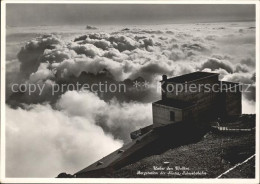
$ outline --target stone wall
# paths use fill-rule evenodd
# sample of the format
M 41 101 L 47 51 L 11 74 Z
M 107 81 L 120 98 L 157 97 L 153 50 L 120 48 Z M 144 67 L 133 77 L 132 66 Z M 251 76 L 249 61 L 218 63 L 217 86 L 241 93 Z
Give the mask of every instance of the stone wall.
M 241 105 L 242 99 L 242 95 L 240 89 L 241 86 L 239 84 L 235 83 L 234 83 L 233 87 L 226 90 L 222 92 L 223 99 L 224 103 L 223 103 L 225 110 L 224 115 L 227 116 L 237 116 L 242 114 L 242 103 Z
M 183 117 L 183 114 L 181 109 L 179 109 L 171 107 L 158 104 L 154 103 L 153 103 L 152 107 L 153 115 L 153 123 L 154 127 L 157 127 L 167 125 L 173 123 L 179 122 L 182 121 Z M 175 112 L 175 121 L 171 121 L 170 118 L 170 112 L 173 111 Z

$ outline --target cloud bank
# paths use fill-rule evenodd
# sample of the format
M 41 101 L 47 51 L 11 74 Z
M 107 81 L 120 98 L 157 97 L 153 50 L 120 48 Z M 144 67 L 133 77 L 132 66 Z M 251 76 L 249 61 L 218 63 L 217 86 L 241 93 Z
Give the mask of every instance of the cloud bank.
M 160 99 L 160 91 L 156 91 L 156 86 L 164 73 L 170 77 L 196 71 L 205 71 L 218 72 L 221 80 L 225 80 L 247 84 L 251 84 L 250 93 L 243 93 L 243 113 L 255 113 L 255 29 L 248 29 L 252 23 L 220 23 L 218 24 L 204 24 L 145 26 L 126 28 L 108 28 L 102 33 L 97 30 L 89 30 L 82 34 L 75 36 L 63 33 L 59 30 L 54 34 L 43 34 L 25 43 L 16 57 L 11 55 L 13 49 L 10 43 L 7 48 L 9 61 L 7 61 L 7 95 L 9 99 L 7 107 L 7 175 L 11 177 L 53 177 L 62 172 L 74 173 L 116 149 L 130 140 L 129 133 L 135 130 L 152 123 L 152 111 L 150 102 Z M 60 84 L 83 82 L 90 84 L 101 80 L 107 80 L 118 83 L 123 82 L 128 84 L 128 91 L 124 94 L 109 94 L 109 98 L 103 99 L 98 95 L 88 91 L 84 92 L 70 91 L 54 96 L 50 95 L 50 85 L 55 84 Z M 40 97 L 36 94 L 30 96 L 26 93 L 15 95 L 10 91 L 12 83 L 20 83 L 46 85 L 47 87 Z M 149 87 L 144 90 L 136 91 L 133 86 L 132 81 L 149 81 Z M 19 103 L 18 108 L 14 109 L 12 102 Z M 16 42 L 20 44 L 19 37 L 15 36 Z
M 61 172 L 74 173 L 122 146 L 123 141 L 129 141 L 130 137 L 129 133 L 139 127 L 151 124 L 151 104 L 146 104 L 132 103 L 120 104 L 115 101 L 107 103 L 100 99 L 94 94 L 90 92 L 81 92 L 71 91 L 62 95 L 55 108 L 47 104 L 27 105 L 23 108 L 13 109 L 6 105 L 6 125 L 7 135 L 6 139 L 7 173 L 7 177 L 55 177 Z

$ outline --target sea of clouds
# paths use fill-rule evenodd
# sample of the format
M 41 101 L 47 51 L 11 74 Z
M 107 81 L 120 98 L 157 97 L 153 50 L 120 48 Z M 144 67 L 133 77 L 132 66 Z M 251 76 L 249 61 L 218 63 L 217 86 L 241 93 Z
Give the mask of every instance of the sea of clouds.
M 68 27 L 56 27 L 49 29 L 43 27 L 29 28 L 7 28 L 6 57 L 6 95 L 7 99 L 6 112 L 6 162 L 7 168 L 6 173 L 8 177 L 55 177 L 61 172 L 74 173 L 118 148 L 130 140 L 129 133 L 152 123 L 152 113 L 151 102 L 158 100 L 160 96 L 160 91 L 156 91 L 156 86 L 164 73 L 170 77 L 196 71 L 208 71 L 220 73 L 220 80 L 225 80 L 247 84 L 251 84 L 250 92 L 243 94 L 243 113 L 255 113 L 255 26 L 253 22 L 231 23 L 156 25 L 144 26 L 112 27 L 106 26 L 100 27 L 96 30 L 85 30 Z M 130 81 L 140 78 L 152 84 L 141 94 L 136 90 L 119 97 L 115 94 L 105 99 L 89 91 L 70 91 L 54 96 L 50 95 L 51 85 L 81 81 L 92 83 L 100 78 L 105 72 L 110 81 L 117 82 Z M 10 87 L 15 83 L 46 85 L 43 95 L 13 94 Z M 90 77 L 82 78 L 82 73 L 94 75 Z

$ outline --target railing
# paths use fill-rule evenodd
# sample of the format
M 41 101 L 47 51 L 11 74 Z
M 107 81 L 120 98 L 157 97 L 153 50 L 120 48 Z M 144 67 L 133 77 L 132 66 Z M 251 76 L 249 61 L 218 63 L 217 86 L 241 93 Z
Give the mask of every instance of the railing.
M 222 126 L 212 126 L 213 129 L 223 132 L 250 132 L 255 130 L 255 126 L 254 128 L 242 129 L 234 128 L 230 128 Z
M 246 163 L 250 160 L 255 157 L 255 154 L 251 156 L 242 162 L 237 164 L 223 173 L 216 177 L 216 179 L 222 178 L 222 177 L 230 172 L 236 168 Z

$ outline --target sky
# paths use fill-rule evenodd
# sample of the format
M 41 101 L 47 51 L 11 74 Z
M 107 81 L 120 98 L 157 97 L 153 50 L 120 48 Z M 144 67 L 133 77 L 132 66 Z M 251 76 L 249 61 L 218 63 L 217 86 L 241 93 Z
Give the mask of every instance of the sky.
M 160 24 L 183 23 L 215 22 L 240 21 L 255 21 L 255 5 L 242 4 L 238 5 L 226 4 L 206 4 L 202 5 L 182 4 L 162 4 L 158 5 L 152 4 L 76 4 L 7 4 L 6 17 L 8 27 L 9 26 L 37 26 L 68 25 L 84 25 L 88 24 L 95 25 L 124 24 Z

